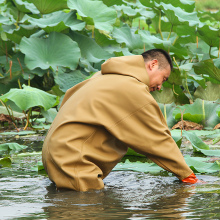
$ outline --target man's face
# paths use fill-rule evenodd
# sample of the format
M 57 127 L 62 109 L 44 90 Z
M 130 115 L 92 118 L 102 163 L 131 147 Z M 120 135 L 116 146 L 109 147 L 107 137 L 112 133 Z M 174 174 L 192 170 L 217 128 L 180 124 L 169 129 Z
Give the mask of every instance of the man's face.
M 159 68 L 159 66 L 157 60 L 151 60 L 153 61 L 149 61 L 148 66 L 146 66 L 147 71 L 149 76 L 149 88 L 151 92 L 156 90 L 160 90 L 162 86 L 163 82 L 167 81 L 169 76 L 170 76 L 171 69 L 169 64 L 164 68 Z

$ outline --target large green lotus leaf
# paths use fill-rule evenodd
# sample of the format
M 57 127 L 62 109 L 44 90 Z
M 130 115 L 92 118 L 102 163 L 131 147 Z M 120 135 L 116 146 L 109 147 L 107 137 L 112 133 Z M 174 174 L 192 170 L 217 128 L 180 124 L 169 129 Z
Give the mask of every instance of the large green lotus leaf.
M 66 13 L 62 11 L 59 11 L 45 15 L 41 18 L 38 19 L 26 16 L 25 19 L 27 19 L 31 24 L 39 27 L 46 31 L 48 33 L 55 31 L 56 32 L 60 32 L 68 28 L 69 28 L 72 30 L 78 30 L 78 31 L 82 30 L 85 26 L 85 22 L 78 20 L 77 19 L 76 12 L 72 11 L 73 12 Z
M 170 4 L 175 7 L 179 7 L 187 12 L 193 12 L 195 8 L 195 1 L 185 0 L 155 0 L 156 3 L 161 4 L 161 3 Z
M 55 79 L 56 84 L 58 84 L 61 91 L 65 92 L 72 87 L 77 84 L 85 80 L 85 75 L 80 72 L 79 70 L 76 70 L 69 73 L 65 73 L 61 71 L 56 74 Z
M 215 64 L 214 64 L 212 59 L 207 59 L 209 60 L 200 61 L 202 62 L 195 63 L 193 67 L 196 74 L 203 75 L 208 75 L 218 81 L 215 82 L 219 82 L 220 85 L 220 69 L 215 66 Z
M 216 111 L 216 112 L 219 118 L 220 116 L 220 106 L 219 106 Z
M 166 120 L 167 124 L 169 128 L 172 128 L 177 122 L 173 117 L 173 112 L 176 107 L 175 103 L 167 104 L 158 103 L 159 106 Z
M 43 109 L 41 109 L 41 113 L 46 120 L 46 122 L 51 123 L 52 123 L 55 118 L 57 114 L 57 110 L 54 108 L 52 108 L 46 111 Z M 43 127 L 46 129 L 44 124 L 43 123 Z
M 36 27 L 31 25 L 27 26 L 23 25 L 20 25 L 18 29 L 14 29 L 12 33 L 8 33 L 6 34 L 8 39 L 9 39 L 14 42 L 18 44 L 20 44 L 21 39 L 25 36 L 25 37 L 29 37 L 37 31 L 37 28 Z
M 39 14 L 40 12 L 33 3 L 28 2 L 24 0 L 13 0 L 14 3 L 18 9 L 18 10 L 22 12 L 29 13 L 31 12 L 33 14 Z
M 173 111 L 173 115 L 176 120 L 180 120 L 181 118 L 180 108 L 183 111 L 185 109 L 183 116 L 183 119 L 198 123 L 203 123 L 206 127 L 210 127 L 213 128 L 216 124 L 220 123 L 220 118 L 217 117 L 216 112 L 217 109 L 219 105 L 219 101 L 218 100 L 215 102 L 211 101 L 207 101 L 199 99 L 195 99 L 197 100 L 192 104 L 187 104 L 183 106 L 179 106 Z M 203 109 L 204 107 L 204 112 L 203 113 Z
M 150 35 L 152 34 L 148 31 L 144 30 L 139 30 L 138 32 L 140 35 L 142 40 L 145 44 L 146 46 L 148 45 L 152 47 L 155 46 L 161 45 L 162 44 L 166 46 L 164 47 L 168 47 L 171 46 L 172 42 L 171 43 L 171 39 L 167 40 L 166 39 L 162 40 L 160 36 L 154 35 Z
M 193 12 L 189 13 L 185 11 L 179 7 L 174 7 L 174 6 L 170 4 L 166 4 L 162 2 L 159 4 L 155 4 L 157 7 L 163 10 L 170 23 L 174 26 L 177 25 L 184 23 L 189 24 L 189 26 L 193 26 L 199 24 L 200 21 L 199 20 L 197 16 L 197 12 Z
M 134 16 L 138 13 L 139 9 L 135 9 L 130 7 L 131 6 L 122 5 L 120 6 L 115 6 L 113 7 L 117 10 L 115 11 L 122 11 L 124 15 L 125 14 L 129 16 Z
M 7 16 L 7 17 L 0 14 L 0 24 L 8 25 L 12 25 L 15 21 L 16 22 L 13 17 L 11 17 Z
M 187 155 L 184 157 L 187 164 L 194 172 L 201 173 L 212 173 L 219 172 L 220 170 L 220 164 L 216 162 L 212 163 L 209 163 L 203 162 L 208 160 L 208 158 L 195 157 L 191 157 L 188 155 Z
M 115 5 L 122 5 L 124 3 L 123 0 L 110 0 L 112 1 L 106 0 L 102 0 L 103 3 L 109 7 Z
M 34 69 L 38 67 L 42 69 L 47 69 L 51 67 L 55 69 L 59 66 L 68 67 L 74 70 L 77 66 L 79 61 L 80 56 L 80 50 L 77 43 L 72 40 L 71 38 L 64 34 L 52 32 L 47 39 L 41 39 L 32 37 L 30 38 L 23 37 L 20 44 L 20 48 L 21 52 L 25 54 L 25 62 L 29 69 Z
M 181 75 L 179 69 L 175 68 L 175 70 L 174 68 L 170 75 L 168 79 L 168 83 L 169 83 L 173 85 L 173 84 L 176 85 L 182 85 L 182 80 Z
M 157 90 L 153 92 L 151 92 L 151 94 L 157 102 L 165 104 L 169 104 L 174 102 L 175 100 L 175 99 L 172 89 L 170 88 L 162 87 L 164 88 L 160 91 L 157 91 Z
M 129 170 L 138 172 L 142 172 L 155 174 L 161 172 L 159 171 L 163 171 L 163 169 L 156 164 L 154 163 L 143 163 L 138 161 L 136 162 L 131 162 L 127 159 L 124 163 L 118 163 L 113 170 L 114 171 L 127 171 Z
M 95 28 L 111 32 L 113 27 L 112 25 L 115 23 L 117 15 L 116 11 L 112 8 L 107 7 L 102 1 L 90 0 L 68 0 L 67 3 L 69 8 L 77 11 L 80 16 L 83 17 L 88 24 L 94 24 Z
M 3 143 L 5 144 L 0 144 L 0 151 L 7 151 L 12 150 L 14 152 L 16 151 L 17 152 L 27 148 L 27 146 L 18 144 L 19 143 Z
M 210 82 L 206 82 L 207 87 L 205 89 L 201 86 L 197 87 L 197 88 L 194 94 L 194 97 L 197 98 L 204 99 L 202 100 L 214 101 L 218 99 L 220 99 L 220 85 L 218 84 L 214 84 Z
M 64 9 L 68 8 L 67 7 L 67 0 L 26 0 L 30 3 L 33 3 L 40 12 L 42 14 L 47 14 Z
M 123 43 L 131 50 L 144 48 L 144 44 L 141 39 L 140 35 L 136 34 L 135 35 L 135 30 L 128 27 L 129 26 L 123 26 L 125 27 L 118 28 L 114 28 L 113 32 L 112 33 L 113 37 L 115 38 L 117 42 L 123 44 Z
M 185 136 L 191 143 L 195 151 L 197 151 L 199 149 L 208 150 L 210 149 L 208 145 L 203 142 L 196 134 L 191 132 L 183 131 L 183 136 Z
M 102 47 L 111 47 L 120 45 L 115 41 L 117 40 L 110 38 L 109 39 L 109 35 L 106 35 L 106 33 L 102 31 L 95 29 L 94 34 L 95 32 L 94 36 L 95 34 L 95 40 L 98 45 Z
M 1 96 L 0 95 L 0 99 L 4 102 L 6 102 L 9 100 L 15 103 L 20 109 L 25 111 L 33 107 L 38 106 L 44 108 L 44 110 L 47 110 L 56 105 L 59 103 L 58 97 L 57 97 L 54 95 L 52 95 L 39 89 L 24 85 L 23 84 L 23 89 L 12 89 L 7 93 Z
M 209 45 L 209 46 L 214 47 L 219 47 L 220 30 L 209 26 L 210 25 L 205 25 L 201 27 L 199 27 L 197 28 L 198 34 L 199 32 L 199 37 Z
M 73 40 L 77 42 L 82 54 L 82 57 L 87 59 L 90 62 L 97 63 L 101 61 L 106 60 L 113 56 L 113 54 L 111 54 L 106 51 L 97 44 L 94 39 L 91 38 L 81 34 L 79 34 L 75 32 L 71 32 L 69 35 Z

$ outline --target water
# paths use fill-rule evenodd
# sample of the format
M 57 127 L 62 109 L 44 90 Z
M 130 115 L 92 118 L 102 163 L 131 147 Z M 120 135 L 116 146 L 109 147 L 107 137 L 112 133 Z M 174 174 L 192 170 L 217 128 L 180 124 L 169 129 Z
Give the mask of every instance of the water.
M 113 171 L 105 180 L 105 188 L 102 190 L 86 192 L 78 192 L 65 190 L 57 192 L 54 185 L 50 181 L 45 174 L 32 171 L 31 167 L 35 166 L 38 160 L 40 160 L 40 155 L 36 155 L 31 157 L 14 158 L 12 166 L 0 168 L 0 219 L 4 220 L 11 219 L 81 219 L 85 220 L 90 219 L 104 219 L 108 220 L 117 219 L 177 219 L 220 219 L 220 177 L 212 175 L 197 175 L 199 179 L 206 181 L 206 183 L 201 185 L 191 185 L 180 183 L 175 176 L 156 176 L 149 174 L 130 171 Z M 42 141 L 36 142 L 24 140 L 30 147 L 31 151 L 37 151 L 41 149 Z

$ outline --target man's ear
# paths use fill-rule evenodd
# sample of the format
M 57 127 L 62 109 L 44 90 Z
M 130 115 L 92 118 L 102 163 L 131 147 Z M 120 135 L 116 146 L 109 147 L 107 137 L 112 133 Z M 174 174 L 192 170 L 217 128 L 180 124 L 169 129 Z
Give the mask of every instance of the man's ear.
M 149 62 L 149 69 L 152 70 L 157 66 L 158 66 L 158 60 L 156 59 L 152 60 Z

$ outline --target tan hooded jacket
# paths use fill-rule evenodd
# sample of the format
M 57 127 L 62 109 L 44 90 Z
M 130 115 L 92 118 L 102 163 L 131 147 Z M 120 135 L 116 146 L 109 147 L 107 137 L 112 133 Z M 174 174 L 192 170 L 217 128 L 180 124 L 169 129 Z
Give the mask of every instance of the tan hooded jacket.
M 68 90 L 65 96 L 58 114 L 53 122 L 45 140 L 42 152 L 44 166 L 51 180 L 56 184 L 57 188 L 67 188 L 79 191 L 86 191 L 92 189 L 102 189 L 104 186 L 103 180 L 126 153 L 129 147 L 138 152 L 145 155 L 157 164 L 166 170 L 173 173 L 181 180 L 187 177 L 193 172 L 188 166 L 175 142 L 172 138 L 164 118 L 156 102 L 149 92 L 149 78 L 146 70 L 144 61 L 141 55 L 117 57 L 107 60 L 102 66 L 100 76 L 84 81 Z

